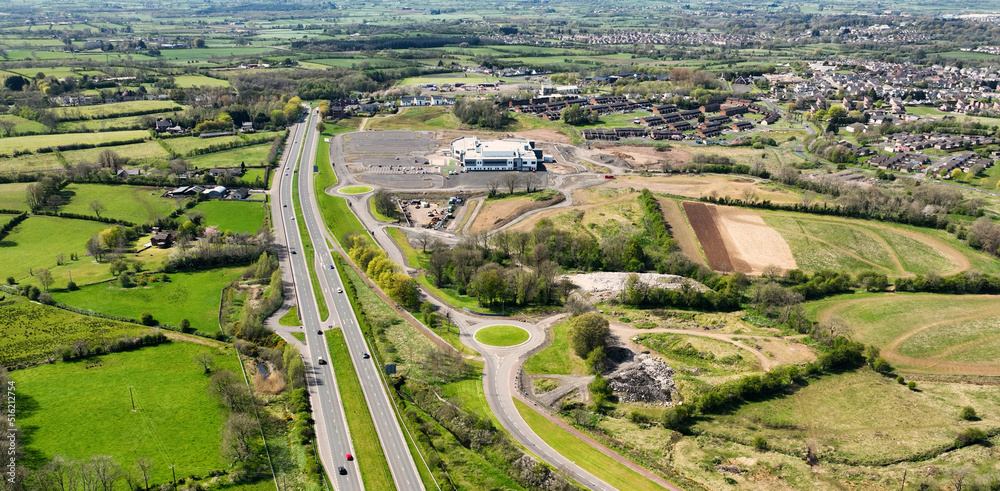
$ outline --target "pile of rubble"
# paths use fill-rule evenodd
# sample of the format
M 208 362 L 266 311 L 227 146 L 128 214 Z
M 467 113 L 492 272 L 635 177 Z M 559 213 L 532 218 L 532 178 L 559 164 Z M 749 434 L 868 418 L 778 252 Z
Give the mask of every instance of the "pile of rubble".
M 626 282 L 629 276 L 637 273 L 617 272 L 600 272 L 572 275 L 566 278 L 582 290 L 581 291 L 589 294 L 594 302 L 604 301 L 610 298 L 617 297 L 625 288 Z M 638 273 L 644 283 L 654 288 L 677 290 L 687 287 L 702 291 L 709 290 L 705 286 L 689 278 L 676 275 L 653 273 Z
M 638 402 L 670 405 L 672 401 L 676 400 L 677 390 L 673 378 L 675 372 L 672 368 L 661 360 L 646 354 L 638 354 L 633 361 L 621 364 L 607 379 L 611 388 L 618 397 L 621 402 Z

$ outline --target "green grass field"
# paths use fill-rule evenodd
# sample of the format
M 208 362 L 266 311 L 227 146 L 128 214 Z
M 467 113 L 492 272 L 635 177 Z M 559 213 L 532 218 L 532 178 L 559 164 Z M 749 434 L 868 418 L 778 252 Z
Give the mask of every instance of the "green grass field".
M 229 80 L 222 80 L 202 75 L 181 75 L 174 78 L 175 83 L 180 87 L 200 87 L 204 86 L 217 87 L 229 87 L 230 85 Z
M 27 132 L 34 133 L 46 133 L 49 131 L 47 127 L 41 123 L 16 116 L 8 114 L 0 115 L 0 121 L 6 121 L 13 122 L 16 126 L 11 131 L 12 135 L 22 134 Z
M 241 145 L 248 142 L 254 142 L 252 146 L 259 145 L 272 141 L 277 134 L 276 132 L 260 132 L 248 135 L 243 135 L 221 136 L 209 138 L 203 138 L 191 136 L 177 137 L 164 140 L 169 148 L 179 155 L 195 157 L 194 152 L 217 145 L 234 144 Z M 231 162 L 229 165 L 224 165 L 227 167 L 239 166 L 240 161 Z M 224 156 L 217 159 L 224 162 L 229 156 Z
M 490 346 L 497 346 L 501 347 L 514 346 L 527 342 L 530 337 L 529 333 L 525 330 L 519 327 L 504 325 L 496 325 L 483 328 L 477 331 L 475 335 L 476 340 L 481 343 Z
M 221 231 L 226 231 L 256 233 L 263 225 L 264 220 L 268 213 L 268 205 L 264 202 L 259 202 L 211 200 L 199 203 L 194 209 L 205 213 L 203 224 L 215 226 Z
M 42 216 L 32 216 L 15 228 L 0 244 L 0 255 L 3 259 L 0 263 L 0 278 L 12 276 L 19 282 L 38 285 L 37 281 L 31 274 L 32 270 L 43 267 L 49 268 L 55 280 L 53 287 L 64 288 L 69 280 L 69 270 L 73 270 L 75 282 L 82 284 L 86 282 L 108 277 L 106 265 L 97 266 L 91 264 L 91 259 L 85 256 L 85 244 L 94 235 L 108 227 L 107 224 L 91 221 Z M 68 260 L 63 266 L 56 266 L 58 254 L 64 254 Z M 79 254 L 80 261 L 68 261 L 71 252 Z
M 418 107 L 402 108 L 398 114 L 389 116 L 372 118 L 367 122 L 366 130 L 436 130 L 457 129 L 461 124 L 455 116 L 446 108 L 438 106 L 436 107 Z
M 877 346 L 883 350 L 883 356 L 901 368 L 927 372 L 959 373 L 988 375 L 1000 373 L 1000 364 L 995 355 L 1000 346 L 1000 325 L 995 321 L 1000 315 L 999 297 L 987 295 L 882 294 L 865 297 L 836 297 L 806 304 L 807 310 L 814 319 L 829 322 L 838 322 L 848 327 L 852 336 L 860 342 Z
M 563 323 L 552 327 L 553 340 L 551 344 L 528 359 L 524 365 L 525 372 L 533 374 L 542 374 L 583 375 L 587 373 L 585 361 L 574 353 L 569 345 L 568 323 Z
M 62 132 L 85 132 L 119 130 L 139 129 L 144 118 L 172 118 L 177 113 L 171 112 L 164 112 L 152 114 L 135 116 L 127 116 L 108 118 L 84 120 L 61 121 L 57 126 L 56 130 Z
M 373 188 L 368 186 L 350 186 L 339 189 L 339 192 L 345 194 L 363 194 L 368 192 L 372 192 Z
M 11 155 L 15 151 L 34 151 L 41 148 L 57 146 L 73 142 L 104 143 L 137 139 L 144 139 L 149 137 L 149 132 L 142 130 L 130 130 L 126 131 L 119 131 L 96 133 L 70 134 L 53 134 L 0 138 L 0 153 Z
M 0 209 L 29 211 L 25 201 L 26 191 L 30 183 L 8 183 L 6 184 L 0 184 Z
M 924 461 L 927 455 L 934 456 L 954 442 L 956 433 L 965 427 L 976 426 L 984 429 L 995 426 L 999 398 L 996 392 L 972 385 L 920 383 L 921 391 L 912 391 L 894 380 L 866 369 L 822 378 L 786 396 L 766 401 L 746 404 L 731 414 L 712 417 L 697 423 L 696 428 L 706 436 L 750 444 L 755 435 L 763 435 L 770 447 L 780 452 L 791 454 L 811 444 L 818 449 L 818 459 L 856 465 L 882 465 L 902 461 Z M 983 417 L 983 422 L 964 422 L 957 417 L 959 407 L 970 403 Z
M 134 113 L 140 111 L 159 111 L 166 112 L 184 109 L 182 105 L 173 101 L 133 101 L 73 107 L 62 107 L 51 109 L 61 121 L 100 118 L 108 118 L 120 115 Z
M 69 202 L 58 211 L 89 215 L 95 215 L 89 204 L 94 201 L 99 201 L 107 208 L 100 216 L 124 220 L 139 224 L 165 217 L 178 208 L 181 200 L 161 197 L 164 189 L 135 186 L 74 183 L 66 186 L 60 194 L 67 198 Z
M 218 317 L 222 291 L 226 285 L 241 274 L 243 268 L 220 268 L 206 271 L 171 274 L 169 282 L 154 282 L 144 287 L 140 286 L 124 289 L 113 282 L 81 287 L 78 292 L 62 291 L 53 293 L 54 299 L 72 306 L 118 316 L 137 319 L 144 312 L 150 312 L 157 321 L 177 327 L 185 317 L 189 320 L 192 328 L 210 333 L 219 331 Z
M 952 274 L 960 271 L 962 259 L 955 259 L 963 255 L 959 249 L 920 231 L 867 221 L 820 217 L 783 212 L 764 212 L 760 214 L 767 224 L 778 230 L 789 245 L 799 268 L 808 271 L 827 269 L 854 272 L 872 270 L 894 276 L 934 273 L 941 274 Z
M 156 141 L 146 141 L 139 143 L 75 150 L 60 153 L 66 163 L 74 164 L 84 161 L 95 162 L 100 153 L 109 149 L 133 159 L 158 158 L 168 158 L 168 154 Z M 34 172 L 62 170 L 64 165 L 55 152 L 26 155 L 18 157 L 0 158 L 0 172 L 14 172 L 27 171 Z M 45 137 L 54 135 L 41 135 L 37 137 Z M 103 135 L 108 133 L 97 133 Z
M 393 481 L 365 399 L 340 328 L 336 328 L 325 332 L 326 341 L 332 358 L 331 362 L 337 381 L 337 386 L 342 400 L 353 445 L 353 452 L 357 457 L 356 463 L 366 487 L 372 489 L 394 489 Z
M 68 347 L 78 340 L 83 340 L 93 347 L 126 335 L 133 336 L 146 332 L 148 328 L 132 324 L 86 316 L 24 300 L 18 300 L 0 305 L 0 366 L 13 366 L 17 364 L 41 360 L 53 355 L 57 349 Z
M 399 81 L 397 85 L 412 85 L 437 84 L 437 85 L 461 83 L 467 84 L 488 83 L 495 83 L 498 79 L 495 77 L 489 77 L 484 75 L 470 74 L 443 74 L 438 76 L 433 76 L 411 77 Z
M 239 167 L 243 162 L 248 166 L 263 165 L 270 150 L 271 143 L 263 143 L 228 150 L 193 156 L 186 159 L 190 166 L 201 169 L 220 168 Z
M 221 428 L 227 413 L 208 391 L 208 377 L 194 361 L 196 355 L 206 352 L 214 354 L 217 368 L 233 370 L 240 375 L 240 368 L 230 348 L 222 352 L 204 345 L 182 342 L 173 342 L 164 345 L 77 361 L 44 365 L 10 373 L 17 384 L 19 404 L 18 422 L 23 431 L 22 438 L 30 451 L 28 465 L 36 468 L 57 454 L 76 459 L 84 459 L 97 454 L 108 454 L 124 467 L 131 467 L 138 457 L 149 457 L 154 463 L 151 484 L 168 482 L 172 476 L 169 466 L 174 465 L 178 477 L 194 474 L 205 476 L 209 471 L 227 469 L 220 455 Z M 131 412 L 130 386 L 138 411 Z
M 662 490 L 662 487 L 634 471 L 620 464 L 610 457 L 595 449 L 561 428 L 516 399 L 515 403 L 521 416 L 531 429 L 558 452 L 565 456 L 569 456 L 575 463 L 605 482 L 616 488 L 639 491 L 650 490 Z

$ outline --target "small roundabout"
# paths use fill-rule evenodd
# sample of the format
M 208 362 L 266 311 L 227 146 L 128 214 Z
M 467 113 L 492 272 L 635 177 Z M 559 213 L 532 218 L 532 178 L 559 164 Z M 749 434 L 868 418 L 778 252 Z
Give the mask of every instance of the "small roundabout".
M 338 192 L 342 194 L 354 195 L 367 193 L 373 191 L 373 187 L 367 186 L 356 185 L 354 186 L 349 186 L 339 189 Z
M 529 332 L 522 328 L 509 325 L 494 325 L 481 328 L 475 332 L 475 339 L 480 343 L 487 346 L 496 347 L 509 347 L 521 345 L 529 340 L 531 336 Z

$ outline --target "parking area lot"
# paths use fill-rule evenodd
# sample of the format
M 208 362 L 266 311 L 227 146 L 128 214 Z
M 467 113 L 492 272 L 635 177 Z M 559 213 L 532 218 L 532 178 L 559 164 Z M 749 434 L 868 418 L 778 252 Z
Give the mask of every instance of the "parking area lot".
M 433 132 L 399 130 L 401 131 L 373 131 L 357 133 L 345 136 L 344 145 L 345 159 L 350 170 L 361 180 L 376 186 L 400 189 L 486 189 L 493 180 L 502 180 L 506 172 L 484 172 L 462 173 L 460 166 L 454 165 L 452 160 L 442 155 L 442 141 L 435 139 Z M 548 186 L 548 173 L 544 171 L 535 172 L 541 188 Z

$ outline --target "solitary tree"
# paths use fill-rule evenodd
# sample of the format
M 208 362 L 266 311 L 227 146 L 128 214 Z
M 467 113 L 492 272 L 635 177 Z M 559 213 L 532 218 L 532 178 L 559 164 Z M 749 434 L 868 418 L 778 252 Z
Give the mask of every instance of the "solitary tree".
M 89 207 L 92 212 L 99 218 L 107 209 L 103 202 L 99 200 L 94 200 L 89 203 Z
M 488 189 L 488 193 L 490 197 L 496 196 L 498 189 L 500 186 L 500 179 L 493 179 L 487 182 Z
M 42 286 L 45 291 L 48 291 L 54 280 L 50 271 L 46 268 L 40 268 L 34 273 L 39 282 Z
M 197 355 L 196 355 L 194 359 L 197 364 L 202 367 L 205 374 L 210 374 L 214 366 L 215 362 L 214 358 L 209 352 L 203 352 Z
M 13 130 L 16 126 L 15 122 L 8 120 L 0 120 L 0 131 L 2 131 L 5 137 L 11 136 Z

